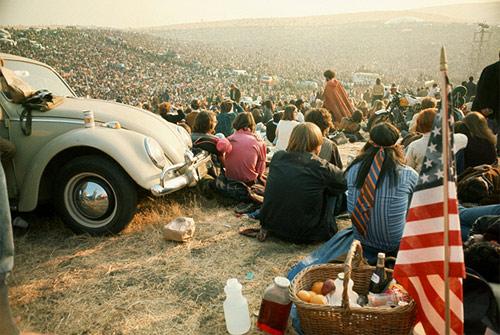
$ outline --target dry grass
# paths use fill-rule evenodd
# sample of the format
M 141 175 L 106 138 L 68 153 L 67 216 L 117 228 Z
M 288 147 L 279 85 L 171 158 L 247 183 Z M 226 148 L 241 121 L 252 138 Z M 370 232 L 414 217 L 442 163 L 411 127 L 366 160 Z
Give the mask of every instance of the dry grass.
M 256 224 L 235 217 L 232 211 L 232 203 L 204 199 L 194 190 L 186 190 L 169 198 L 154 201 L 146 199 L 141 203 L 139 212 L 126 230 L 117 237 L 95 237 L 75 235 L 64 227 L 58 219 L 50 214 L 38 213 L 24 217 L 33 224 L 27 232 L 15 237 L 16 249 L 15 268 L 9 280 L 11 303 L 15 315 L 20 318 L 20 328 L 56 334 L 226 334 L 222 305 L 224 298 L 223 287 L 227 278 L 235 277 L 242 281 L 254 322 L 259 308 L 262 292 L 275 276 L 285 274 L 291 266 L 316 247 L 295 245 L 271 239 L 263 243 L 241 236 L 237 232 L 240 225 Z M 192 241 L 182 244 L 162 240 L 162 226 L 177 216 L 190 216 L 195 219 L 197 230 Z M 342 151 L 344 157 L 359 148 L 346 145 Z M 247 272 L 254 272 L 253 280 L 245 279 Z M 253 329 L 251 334 L 261 333 Z

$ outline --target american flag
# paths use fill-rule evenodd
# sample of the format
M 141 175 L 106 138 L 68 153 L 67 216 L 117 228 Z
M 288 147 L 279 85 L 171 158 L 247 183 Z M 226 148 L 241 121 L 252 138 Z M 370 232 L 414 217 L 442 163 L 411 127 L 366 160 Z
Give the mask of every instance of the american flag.
M 449 151 L 450 162 L 443 164 L 443 139 L 442 118 L 439 114 L 434 122 L 421 172 L 411 203 L 394 271 L 394 278 L 403 285 L 418 304 L 418 311 L 417 318 L 422 324 L 427 335 L 440 334 L 463 334 L 463 310 L 462 279 L 465 275 L 460 227 L 458 213 L 455 180 L 452 161 L 453 154 Z M 449 327 L 446 327 L 445 267 L 445 237 L 444 218 L 448 214 L 449 220 L 449 232 L 448 236 L 449 254 L 449 266 L 448 270 L 449 286 Z M 444 175 L 448 171 L 448 195 L 444 196 Z M 448 213 L 444 213 L 446 200 L 448 207 Z M 450 120 L 446 124 L 450 127 Z

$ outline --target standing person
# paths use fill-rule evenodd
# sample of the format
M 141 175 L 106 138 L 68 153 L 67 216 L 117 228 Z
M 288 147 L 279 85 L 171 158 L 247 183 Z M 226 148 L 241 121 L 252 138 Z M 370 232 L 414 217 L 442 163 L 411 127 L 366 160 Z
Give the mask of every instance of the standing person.
M 265 171 L 266 163 L 266 144 L 255 134 L 256 126 L 255 122 L 251 113 L 244 112 L 239 114 L 234 121 L 233 126 L 236 131 L 233 135 L 229 136 L 228 139 L 232 146 L 232 150 L 225 155 L 225 169 L 227 178 L 243 182 L 250 186 L 260 182 Z
M 471 112 L 464 117 L 463 122 L 467 128 L 468 134 L 468 141 L 464 153 L 464 169 L 485 164 L 495 164 L 497 160 L 495 149 L 496 139 L 492 131 L 488 127 L 486 119 L 481 113 L 475 112 Z
M 370 89 L 365 89 L 367 90 L 363 93 L 362 98 L 364 102 L 369 103 L 371 100 L 371 93 Z
M 276 139 L 277 137 L 276 146 L 276 150 L 285 150 L 288 144 L 289 139 L 292 132 L 293 128 L 299 124 L 297 120 L 297 108 L 293 105 L 286 105 L 282 118 L 279 122 L 276 131 Z
M 372 95 L 371 104 L 373 105 L 376 100 L 382 100 L 384 96 L 385 90 L 384 86 L 381 82 L 381 78 L 377 78 L 375 83 L 372 89 Z
M 323 105 L 332 115 L 333 122 L 336 124 L 340 123 L 341 119 L 346 116 L 349 117 L 351 116 L 353 111 L 353 107 L 351 104 L 347 93 L 340 82 L 340 81 L 335 78 L 335 74 L 332 70 L 328 70 L 324 72 L 324 76 L 326 81 L 325 87 L 323 93 L 323 99 L 324 103 Z
M 500 61 L 497 62 L 485 67 L 481 73 L 477 86 L 477 93 L 472 106 L 472 111 L 477 111 L 481 113 L 486 117 L 492 119 L 495 123 L 492 128 L 497 135 L 497 142 L 496 146 L 497 154 L 500 154 Z
M 233 83 L 232 83 L 230 87 L 230 90 L 229 95 L 231 100 L 239 104 L 241 97 L 241 92 L 239 88 Z
M 471 97 L 475 97 L 477 93 L 477 85 L 472 81 L 474 80 L 473 76 L 469 76 L 469 81 L 464 85 L 467 89 L 466 97 L 466 102 L 469 102 Z
M 319 128 L 314 123 L 306 122 L 299 125 L 293 129 L 287 149 L 276 153 L 271 160 L 261 215 L 261 225 L 265 235 L 267 231 L 281 239 L 295 243 L 311 243 L 328 240 L 337 232 L 337 226 L 335 220 L 336 197 L 342 195 L 346 188 L 345 180 L 340 169 L 317 156 L 322 145 L 323 137 Z

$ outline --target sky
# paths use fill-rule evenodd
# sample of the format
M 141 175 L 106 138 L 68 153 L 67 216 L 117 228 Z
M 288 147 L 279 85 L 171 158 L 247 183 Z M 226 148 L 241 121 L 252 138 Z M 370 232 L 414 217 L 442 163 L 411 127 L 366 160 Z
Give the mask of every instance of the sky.
M 376 10 L 400 10 L 424 7 L 464 3 L 484 2 L 484 0 L 310 0 L 117 0 L 113 1 L 109 0 L 0 0 L 0 26 L 7 25 L 76 25 L 124 28 L 131 28 L 167 25 L 171 24 L 201 22 L 249 18 L 278 17 L 289 17 L 323 15 Z

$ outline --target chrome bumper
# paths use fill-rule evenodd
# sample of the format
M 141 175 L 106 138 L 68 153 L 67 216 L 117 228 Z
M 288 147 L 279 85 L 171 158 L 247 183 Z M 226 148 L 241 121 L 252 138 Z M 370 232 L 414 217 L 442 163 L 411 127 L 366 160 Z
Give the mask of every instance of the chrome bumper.
M 160 183 L 152 186 L 150 190 L 154 196 L 163 196 L 174 192 L 188 186 L 194 186 L 202 178 L 207 174 L 207 170 L 212 164 L 210 155 L 208 152 L 204 151 L 194 156 L 191 151 L 187 151 L 184 156 L 185 162 L 165 167 L 160 174 Z

